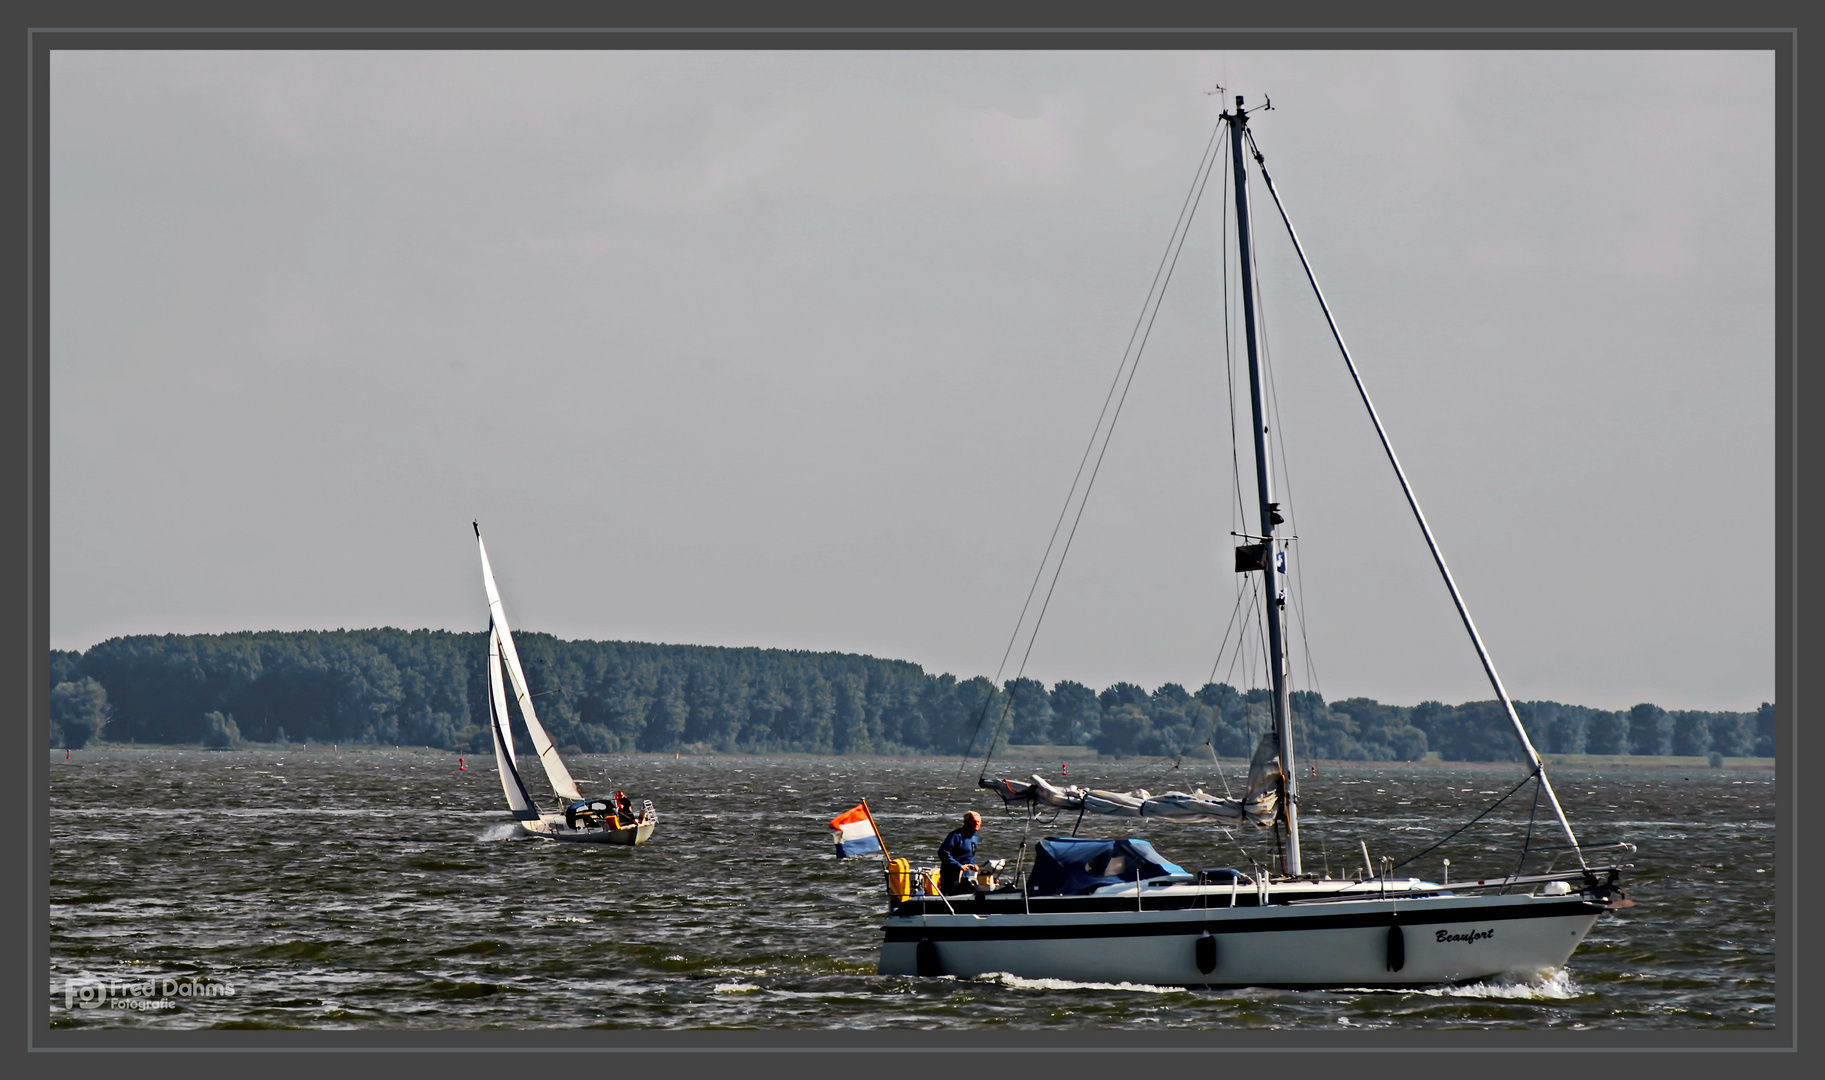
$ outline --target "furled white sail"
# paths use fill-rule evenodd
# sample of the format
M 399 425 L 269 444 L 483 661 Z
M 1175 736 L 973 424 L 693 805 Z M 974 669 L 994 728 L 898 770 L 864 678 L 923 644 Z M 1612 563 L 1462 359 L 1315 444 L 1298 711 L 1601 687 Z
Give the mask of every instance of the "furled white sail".
M 1272 732 L 1264 735 L 1251 762 L 1247 791 L 1242 798 L 1218 798 L 1200 790 L 1192 792 L 1169 791 L 1156 796 L 1145 789 L 1123 792 L 1055 786 L 1036 774 L 1028 782 L 1001 778 L 980 782 L 1009 802 L 1024 801 L 1064 810 L 1076 810 L 1103 815 L 1158 818 L 1184 823 L 1249 823 L 1261 829 L 1272 825 L 1278 805 L 1281 771 L 1277 740 Z
M 1083 809 L 1093 813 L 1120 816 L 1141 816 L 1144 803 L 1151 795 L 1145 788 L 1125 793 L 1099 789 L 1092 789 L 1084 792 L 1082 797 Z
M 575 800 L 582 798 L 578 788 L 537 717 L 521 664 L 506 620 L 500 595 L 479 530 L 477 536 L 494 636 L 498 642 L 500 653 L 505 662 L 520 713 L 539 759 L 554 790 L 564 799 Z
M 518 821 L 537 821 L 540 816 L 524 786 L 517 770 L 501 672 L 501 656 L 498 633 L 491 622 L 489 633 L 488 676 L 490 720 L 498 770 L 510 810 Z

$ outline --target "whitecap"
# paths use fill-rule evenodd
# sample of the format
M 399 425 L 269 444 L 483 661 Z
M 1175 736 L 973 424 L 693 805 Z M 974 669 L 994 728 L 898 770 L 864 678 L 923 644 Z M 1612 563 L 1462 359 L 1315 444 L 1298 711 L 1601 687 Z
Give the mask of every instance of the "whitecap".
M 1517 977 L 1472 983 L 1460 986 L 1426 989 L 1417 992 L 1430 996 L 1526 1000 L 1565 1000 L 1583 995 L 1587 992 L 1573 983 L 1568 972 L 1562 969 L 1548 976 L 1527 978 Z
M 992 983 L 1016 989 L 1061 990 L 1087 989 L 1096 990 L 1111 990 L 1158 994 L 1182 993 L 1182 988 L 1125 982 L 1114 983 L 1084 982 L 1055 978 L 1026 978 L 1003 972 L 991 972 L 976 976 L 972 981 Z

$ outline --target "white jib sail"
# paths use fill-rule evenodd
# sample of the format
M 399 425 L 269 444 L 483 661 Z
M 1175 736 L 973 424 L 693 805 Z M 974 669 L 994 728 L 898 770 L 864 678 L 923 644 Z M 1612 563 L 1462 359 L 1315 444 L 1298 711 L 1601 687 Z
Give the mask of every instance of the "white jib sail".
M 499 774 L 509 807 L 517 821 L 537 821 L 540 815 L 526 790 L 517 770 L 501 672 L 501 658 L 498 635 L 491 624 L 489 633 L 488 676 L 491 729 Z
M 539 759 L 553 788 L 559 796 L 573 801 L 582 798 L 576 784 L 536 716 L 531 697 L 504 612 L 500 595 L 483 542 L 478 534 L 478 545 L 484 573 L 484 580 L 494 632 L 504 659 L 520 713 Z

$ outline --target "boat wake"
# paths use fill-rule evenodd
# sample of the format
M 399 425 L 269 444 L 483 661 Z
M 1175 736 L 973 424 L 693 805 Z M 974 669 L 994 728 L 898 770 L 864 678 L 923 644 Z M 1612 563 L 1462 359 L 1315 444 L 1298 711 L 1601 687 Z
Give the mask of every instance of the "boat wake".
M 1569 1000 L 1589 993 L 1572 982 L 1568 973 L 1562 969 L 1548 976 L 1489 980 L 1459 986 L 1394 990 L 1363 987 L 1339 992 L 1369 994 L 1414 994 L 1444 998 L 1527 1000 Z M 980 975 L 967 981 L 1028 990 L 1106 990 L 1156 994 L 1188 993 L 1184 987 L 1130 983 L 1081 982 L 1055 978 L 1026 978 L 1003 972 L 993 972 Z
M 515 835 L 519 830 L 517 823 L 495 823 L 485 827 L 476 838 L 481 841 L 502 841 L 515 839 Z
M 990 972 L 975 977 L 969 981 L 999 985 L 1015 989 L 1056 990 L 1109 990 L 1156 994 L 1182 993 L 1184 988 L 1123 982 L 1115 983 L 1083 982 L 1054 978 L 1024 978 L 1004 972 Z
M 1549 975 L 1478 982 L 1461 986 L 1418 991 L 1429 996 L 1525 1000 L 1563 1000 L 1583 996 L 1588 992 L 1574 984 L 1565 968 Z
M 1549 975 L 1539 976 L 1516 976 L 1480 981 L 1463 985 L 1416 989 L 1356 988 L 1340 991 L 1345 993 L 1417 995 L 1444 998 L 1468 998 L 1522 1000 L 1566 1000 L 1587 995 L 1587 991 L 1572 982 L 1567 970 L 1561 969 Z

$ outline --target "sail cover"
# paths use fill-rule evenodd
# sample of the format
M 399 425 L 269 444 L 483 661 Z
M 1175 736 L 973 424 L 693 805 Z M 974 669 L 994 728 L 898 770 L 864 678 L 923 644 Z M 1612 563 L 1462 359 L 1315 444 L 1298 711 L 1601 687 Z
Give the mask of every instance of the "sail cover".
M 1106 886 L 1168 876 L 1188 876 L 1183 869 L 1161 857 L 1148 841 L 1137 839 L 1097 840 L 1069 837 L 1051 837 L 1039 841 L 1028 883 L 1029 895 L 1084 895 Z
M 1036 774 L 1026 781 L 1001 778 L 980 780 L 981 785 L 995 791 L 1008 804 L 1021 801 L 1031 802 L 1034 812 L 1043 807 L 1115 816 L 1154 818 L 1187 823 L 1251 824 L 1260 829 L 1271 826 L 1277 811 L 1282 772 L 1277 737 L 1271 732 L 1264 734 L 1251 761 L 1247 789 L 1241 799 L 1215 797 L 1199 789 L 1191 792 L 1169 791 L 1156 795 L 1142 788 L 1127 792 L 1055 786 Z

